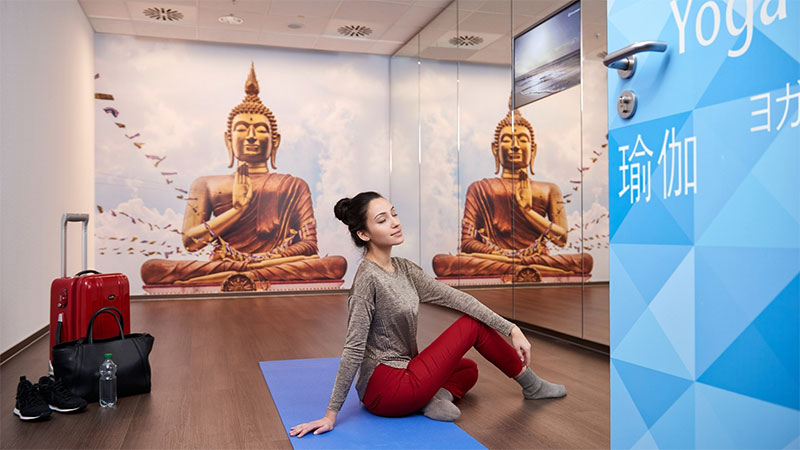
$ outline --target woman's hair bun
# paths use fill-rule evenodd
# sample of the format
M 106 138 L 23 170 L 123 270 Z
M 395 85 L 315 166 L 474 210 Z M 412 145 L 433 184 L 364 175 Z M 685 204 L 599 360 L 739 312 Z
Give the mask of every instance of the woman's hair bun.
M 335 217 L 347 225 L 349 225 L 347 221 L 351 200 L 350 198 L 343 198 L 338 201 L 334 207 L 334 211 Z
M 368 205 L 374 199 L 383 197 L 379 194 L 372 191 L 362 192 L 351 198 L 343 198 L 338 201 L 334 207 L 334 215 L 347 226 L 355 245 L 364 248 L 369 244 L 358 236 L 358 232 L 367 228 L 366 222 L 366 214 Z

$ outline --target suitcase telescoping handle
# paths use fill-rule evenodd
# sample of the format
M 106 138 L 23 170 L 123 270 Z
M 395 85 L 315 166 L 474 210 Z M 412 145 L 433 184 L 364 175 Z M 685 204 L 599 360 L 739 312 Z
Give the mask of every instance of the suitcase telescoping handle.
M 67 239 L 66 235 L 68 222 L 82 222 L 82 238 L 83 242 L 82 263 L 83 270 L 86 270 L 88 265 L 87 256 L 88 251 L 87 248 L 87 233 L 89 217 L 89 214 L 81 213 L 66 213 L 62 215 L 61 225 L 62 231 L 61 235 L 62 277 L 67 277 L 67 257 L 66 253 Z

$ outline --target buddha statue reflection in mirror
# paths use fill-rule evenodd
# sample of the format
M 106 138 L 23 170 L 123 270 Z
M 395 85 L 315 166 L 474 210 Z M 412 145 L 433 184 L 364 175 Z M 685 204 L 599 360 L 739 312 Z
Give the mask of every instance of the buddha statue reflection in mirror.
M 146 261 L 141 268 L 142 279 L 148 285 L 221 285 L 231 278 L 253 282 L 342 279 L 346 271 L 347 261 L 341 256 L 318 257 L 316 226 L 309 187 L 304 180 L 290 175 L 270 172 L 269 168 L 276 169 L 276 156 L 281 140 L 275 116 L 261 101 L 253 65 L 245 85 L 245 99 L 229 113 L 224 139 L 229 158 L 229 167 L 237 166 L 234 174 L 203 176 L 194 181 L 189 192 L 182 230 L 184 247 L 191 252 L 212 245 L 214 250 L 208 261 L 154 259 Z
M 488 178 L 473 182 L 467 190 L 461 231 L 460 252 L 456 255 L 435 255 L 432 264 L 434 272 L 441 277 L 454 277 L 499 276 L 505 281 L 511 280 L 536 282 L 547 276 L 568 279 L 572 276 L 583 278 L 592 271 L 593 260 L 590 254 L 551 254 L 548 245 L 566 246 L 568 239 L 568 227 L 561 190 L 555 183 L 531 180 L 537 150 L 533 128 L 518 110 L 514 110 L 498 123 L 491 148 L 495 161 L 495 173 L 503 172 L 499 178 Z

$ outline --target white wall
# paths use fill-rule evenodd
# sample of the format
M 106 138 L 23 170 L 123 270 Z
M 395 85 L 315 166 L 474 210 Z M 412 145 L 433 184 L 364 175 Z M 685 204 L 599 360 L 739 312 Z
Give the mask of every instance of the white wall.
M 0 159 L 0 351 L 6 351 L 49 323 L 49 283 L 61 273 L 59 223 L 63 212 L 94 212 L 94 135 L 93 82 L 94 54 L 93 31 L 76 0 L 0 0 L 0 147 L 2 151 Z M 80 266 L 79 226 L 73 224 L 75 228 L 70 234 L 71 253 L 67 270 L 74 273 Z M 91 238 L 89 266 L 93 266 Z

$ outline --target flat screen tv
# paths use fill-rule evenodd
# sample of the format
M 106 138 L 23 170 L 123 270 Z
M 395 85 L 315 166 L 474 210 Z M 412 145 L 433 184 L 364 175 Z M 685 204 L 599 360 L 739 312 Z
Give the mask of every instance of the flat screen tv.
M 576 1 L 565 6 L 551 15 L 516 36 L 513 41 L 514 101 L 515 109 L 576 85 L 580 83 L 581 73 L 580 54 L 581 38 L 580 1 Z

